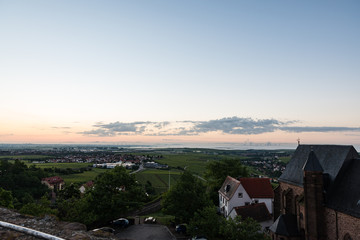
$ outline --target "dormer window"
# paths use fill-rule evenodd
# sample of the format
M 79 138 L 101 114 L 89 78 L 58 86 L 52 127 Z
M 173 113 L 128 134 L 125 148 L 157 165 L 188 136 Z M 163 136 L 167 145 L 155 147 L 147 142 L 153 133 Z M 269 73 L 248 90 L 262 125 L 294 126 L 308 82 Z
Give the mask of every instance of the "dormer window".
M 238 193 L 238 198 L 242 198 L 243 197 L 243 193 Z

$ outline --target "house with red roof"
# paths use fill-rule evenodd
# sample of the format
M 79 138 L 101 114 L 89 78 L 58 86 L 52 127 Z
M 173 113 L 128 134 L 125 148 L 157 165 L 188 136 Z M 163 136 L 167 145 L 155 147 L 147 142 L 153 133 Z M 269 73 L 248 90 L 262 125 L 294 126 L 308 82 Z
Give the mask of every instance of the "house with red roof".
M 220 211 L 225 217 L 229 217 L 231 211 L 236 207 L 246 206 L 251 204 L 264 203 L 268 210 L 271 215 L 273 212 L 273 205 L 274 193 L 269 178 L 241 178 L 237 179 L 227 176 L 222 186 L 219 191 L 219 203 Z
M 43 178 L 41 182 L 43 184 L 47 185 L 49 189 L 56 190 L 62 190 L 65 183 L 63 179 L 61 177 L 57 176 L 52 176 L 54 177 Z
M 233 220 L 236 216 L 240 216 L 243 218 L 241 219 L 251 218 L 258 222 L 263 230 L 269 227 L 273 224 L 273 219 L 266 206 L 265 203 L 261 202 L 263 203 L 252 204 L 244 206 L 234 207 L 231 211 L 229 215 L 229 217 L 233 218 Z

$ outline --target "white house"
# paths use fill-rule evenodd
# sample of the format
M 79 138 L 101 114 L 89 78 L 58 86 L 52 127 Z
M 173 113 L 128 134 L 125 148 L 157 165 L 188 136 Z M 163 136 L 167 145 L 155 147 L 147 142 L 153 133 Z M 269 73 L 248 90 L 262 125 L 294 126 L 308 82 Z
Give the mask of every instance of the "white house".
M 227 218 L 234 207 L 244 206 L 252 204 L 261 203 L 265 204 L 270 214 L 274 213 L 273 212 L 273 201 L 274 195 L 273 190 L 271 186 L 269 178 L 241 178 L 238 180 L 229 176 L 225 180 L 219 192 L 219 205 L 221 213 Z

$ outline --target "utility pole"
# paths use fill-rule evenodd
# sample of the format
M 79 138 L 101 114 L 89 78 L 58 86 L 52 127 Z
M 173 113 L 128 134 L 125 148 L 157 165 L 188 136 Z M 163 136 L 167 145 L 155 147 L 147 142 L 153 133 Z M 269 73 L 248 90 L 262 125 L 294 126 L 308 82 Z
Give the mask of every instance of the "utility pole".
M 170 167 L 169 169 L 169 191 L 170 189 Z

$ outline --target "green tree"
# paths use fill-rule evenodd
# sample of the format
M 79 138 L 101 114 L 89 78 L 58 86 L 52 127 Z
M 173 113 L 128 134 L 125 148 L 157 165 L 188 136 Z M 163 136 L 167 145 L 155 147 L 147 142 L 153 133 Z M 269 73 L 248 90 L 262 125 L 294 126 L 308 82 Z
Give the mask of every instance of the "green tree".
M 239 177 L 246 177 L 250 175 L 246 166 L 242 165 L 240 159 L 232 159 L 228 158 L 222 160 L 209 162 L 206 166 L 206 170 L 204 176 L 207 181 L 208 191 L 210 199 L 214 202 L 215 205 L 218 205 L 218 191 L 221 187 L 227 176 L 231 176 L 236 178 Z
M 2 206 L 8 208 L 14 208 L 13 202 L 14 200 L 11 192 L 9 191 L 7 191 L 2 188 L 0 188 L 0 206 Z
M 262 231 L 261 233 L 261 228 L 260 224 L 251 218 L 247 218 L 244 220 L 240 217 L 242 216 L 238 216 L 234 219 L 230 218 L 224 222 L 225 223 L 220 226 L 220 232 L 223 238 L 223 239 L 232 240 L 268 240 L 267 235 L 266 237 Z
M 80 198 L 80 192 L 79 187 L 75 184 L 71 183 L 70 185 L 66 185 L 65 188 L 59 191 L 58 196 L 61 199 L 69 199 L 73 197 L 76 198 Z
M 194 214 L 197 210 L 209 205 L 210 203 L 206 195 L 206 188 L 199 179 L 195 177 L 189 172 L 185 171 L 181 176 L 178 182 L 165 194 L 163 202 L 163 211 L 168 214 L 174 215 L 178 221 L 188 223 L 190 219 L 194 216 Z
M 104 173 L 98 176 L 95 180 L 94 188 L 88 190 L 79 200 L 74 197 L 66 200 L 64 199 L 58 203 L 59 211 L 59 216 L 64 220 L 81 222 L 89 226 L 106 223 L 114 219 L 125 215 L 141 207 L 147 198 L 144 191 L 143 187 L 137 183 L 134 175 L 129 175 L 123 167 L 115 167 L 115 168 Z
M 55 209 L 53 209 L 50 207 L 50 203 L 51 204 L 46 195 L 44 195 L 40 200 L 38 203 L 30 203 L 26 204 L 20 209 L 20 213 L 25 214 L 27 214 L 35 216 L 42 216 L 46 214 L 57 215 L 58 213 L 59 212 Z
M 220 231 L 220 226 L 224 225 L 225 219 L 221 216 L 218 215 L 215 206 L 208 206 L 196 212 L 195 211 L 194 217 L 190 220 L 189 227 L 189 232 L 192 236 L 196 236 L 205 235 L 208 239 L 213 239 L 221 237 L 219 233 Z

